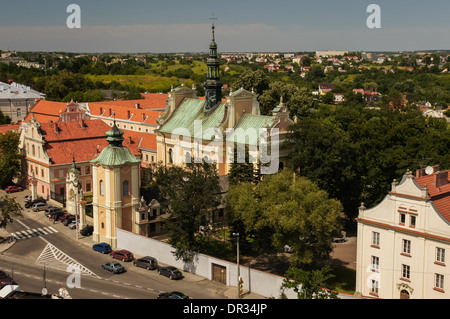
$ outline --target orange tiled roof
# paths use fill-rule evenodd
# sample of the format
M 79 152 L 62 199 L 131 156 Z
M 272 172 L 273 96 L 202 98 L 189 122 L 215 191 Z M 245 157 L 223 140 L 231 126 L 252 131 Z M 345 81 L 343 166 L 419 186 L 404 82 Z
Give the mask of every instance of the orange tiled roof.
M 111 127 L 101 120 L 87 120 L 83 121 L 77 121 L 46 123 L 41 123 L 41 131 L 46 142 L 45 149 L 53 164 L 68 164 L 72 162 L 74 157 L 76 162 L 84 162 L 93 159 L 96 154 L 100 153 L 102 149 L 108 145 L 106 138 L 106 133 Z M 139 143 L 139 139 L 132 136 L 129 140 L 126 134 L 123 135 L 125 139 L 122 144 L 130 150 L 133 155 L 140 157 L 140 152 L 138 147 Z
M 436 173 L 432 174 L 419 177 L 416 177 L 416 181 L 422 189 L 426 185 L 428 189 L 428 192 L 434 205 L 439 212 L 446 220 L 450 221 L 450 182 L 449 175 L 445 178 L 448 179 L 440 184 L 442 185 L 436 185 Z M 440 173 L 446 173 L 450 174 L 450 171 L 445 171 Z
M 158 111 L 142 109 L 139 109 L 135 107 L 120 107 L 109 104 L 105 102 L 95 102 L 93 103 L 89 103 L 90 114 L 94 116 L 100 116 L 103 114 L 104 117 L 109 117 L 114 115 L 116 119 L 128 120 L 133 121 L 138 123 L 151 124 L 157 125 L 156 119 L 160 116 L 162 111 Z
M 6 124 L 0 125 L 0 132 L 5 133 L 10 130 L 20 130 L 21 124 L 19 123 L 13 123 L 11 124 Z
M 119 107 L 136 108 L 136 105 L 139 105 L 139 108 L 145 110 L 159 109 L 160 111 L 166 107 L 166 101 L 168 97 L 168 94 L 146 93 L 141 95 L 144 96 L 144 99 L 132 100 L 119 100 L 109 101 L 93 102 L 89 103 L 89 106 L 93 104 L 101 105 L 109 107 Z
M 61 102 L 56 102 L 44 100 L 40 100 L 32 107 L 30 112 L 25 119 L 24 122 L 28 122 L 32 117 L 32 113 L 33 113 L 37 121 L 42 122 L 47 122 L 51 120 L 55 121 L 59 120 L 59 116 L 60 112 L 66 108 L 67 103 Z
M 130 136 L 130 137 L 134 139 L 139 140 L 139 148 L 142 148 L 152 150 L 157 150 L 156 134 L 150 133 L 146 133 L 134 131 L 124 129 L 120 129 L 125 132 L 124 133 L 124 137 Z

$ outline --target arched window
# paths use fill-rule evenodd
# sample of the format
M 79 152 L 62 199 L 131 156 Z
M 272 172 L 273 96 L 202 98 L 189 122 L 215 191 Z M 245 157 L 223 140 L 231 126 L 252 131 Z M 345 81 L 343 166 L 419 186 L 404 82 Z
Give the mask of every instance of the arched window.
M 169 149 L 168 154 L 168 158 L 169 156 L 168 161 L 169 159 L 169 164 L 173 164 L 173 150 L 171 149 Z
M 103 196 L 104 196 L 104 184 L 103 180 L 100 180 L 99 185 L 100 191 L 100 195 Z
M 19 107 L 17 110 L 17 116 L 19 119 L 22 115 L 22 113 L 21 115 L 22 111 Z
M 123 196 L 125 196 L 129 195 L 129 184 L 127 180 L 123 182 Z

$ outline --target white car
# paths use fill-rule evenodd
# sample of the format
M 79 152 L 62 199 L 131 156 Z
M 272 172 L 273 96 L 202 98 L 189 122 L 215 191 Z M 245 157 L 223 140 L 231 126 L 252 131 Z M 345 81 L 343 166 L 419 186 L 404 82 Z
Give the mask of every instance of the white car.
M 80 222 L 78 221 L 74 221 L 76 220 L 73 221 L 68 225 L 69 229 L 73 229 L 77 228 L 77 226 L 79 227 Z

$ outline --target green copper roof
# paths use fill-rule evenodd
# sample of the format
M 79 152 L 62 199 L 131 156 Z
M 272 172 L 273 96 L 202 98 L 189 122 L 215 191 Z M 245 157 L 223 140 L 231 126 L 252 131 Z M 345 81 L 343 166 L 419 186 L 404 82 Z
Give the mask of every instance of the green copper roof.
M 267 116 L 247 114 L 243 114 L 234 128 L 234 130 L 227 135 L 226 140 L 228 142 L 240 143 L 241 144 L 255 145 L 255 146 L 259 144 L 260 129 L 269 128 L 274 124 L 274 120 L 271 116 Z
M 136 163 L 140 163 L 140 160 L 133 155 L 131 153 L 127 147 L 121 146 L 115 146 L 109 145 L 103 149 L 99 156 L 89 162 L 95 164 L 99 164 L 105 166 L 120 166 L 129 163 L 131 164 Z
M 108 131 L 106 133 L 107 138 L 106 139 L 109 143 L 109 145 L 103 149 L 99 156 L 94 159 L 90 161 L 90 163 L 103 165 L 106 166 L 119 166 L 128 163 L 140 163 L 140 159 L 136 158 L 130 151 L 128 148 L 122 145 L 123 137 L 124 132 L 117 127 L 115 121 L 114 122 L 113 127 Z
M 179 106 L 166 122 L 157 131 L 168 134 L 176 134 L 182 136 L 190 135 L 187 136 L 196 137 L 201 137 L 205 140 L 214 140 L 214 130 L 220 122 L 224 119 L 227 102 L 222 102 L 210 111 L 204 111 L 205 100 L 186 98 Z

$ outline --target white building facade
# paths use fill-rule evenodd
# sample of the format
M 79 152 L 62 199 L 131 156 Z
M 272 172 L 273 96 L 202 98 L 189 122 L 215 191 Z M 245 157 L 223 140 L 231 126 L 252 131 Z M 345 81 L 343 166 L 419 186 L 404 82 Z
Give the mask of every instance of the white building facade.
M 450 299 L 450 265 L 446 267 L 450 260 L 446 253 L 450 253 L 450 187 L 448 171 L 439 172 L 437 167 L 429 167 L 425 170 L 419 170 L 415 177 L 409 170 L 403 177 L 400 183 L 393 181 L 391 190 L 381 203 L 369 210 L 361 205 L 357 220 L 358 226 L 356 296 L 367 298 L 398 299 Z

